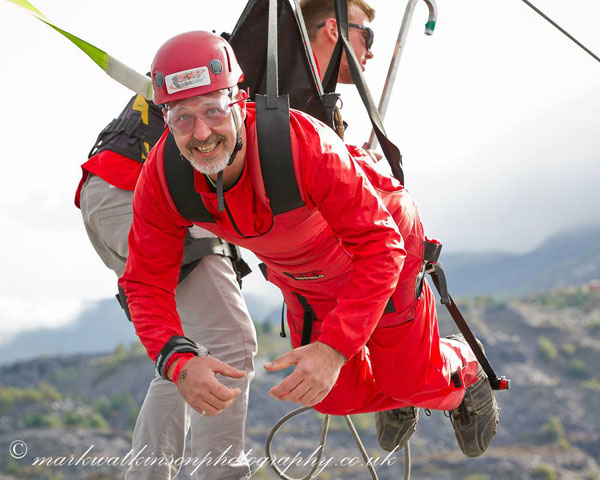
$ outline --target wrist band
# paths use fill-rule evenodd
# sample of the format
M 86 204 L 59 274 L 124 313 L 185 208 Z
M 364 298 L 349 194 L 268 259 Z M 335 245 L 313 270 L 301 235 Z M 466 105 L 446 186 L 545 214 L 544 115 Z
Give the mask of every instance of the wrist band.
M 155 367 L 158 374 L 165 380 L 170 381 L 165 370 L 169 360 L 174 353 L 191 353 L 197 357 L 199 354 L 199 346 L 192 340 L 184 336 L 173 335 L 169 340 L 162 348 L 155 362 Z

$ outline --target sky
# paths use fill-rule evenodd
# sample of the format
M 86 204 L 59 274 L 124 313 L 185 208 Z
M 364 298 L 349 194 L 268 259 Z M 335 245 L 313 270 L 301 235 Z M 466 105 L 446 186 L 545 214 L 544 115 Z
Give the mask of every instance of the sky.
M 533 249 L 552 234 L 578 225 L 599 223 L 600 137 L 600 63 L 593 59 L 519 0 L 438 0 L 438 23 L 433 37 L 423 35 L 427 12 L 425 1 L 417 5 L 384 124 L 390 138 L 399 146 L 404 158 L 406 185 L 416 200 L 428 235 L 442 240 L 447 252 L 497 250 L 520 253 Z M 58 326 L 73 320 L 85 305 L 114 295 L 116 276 L 103 265 L 90 245 L 73 199 L 83 163 L 100 130 L 120 112 L 132 94 L 105 74 L 69 41 L 13 4 L 0 0 L 0 91 L 3 95 L 0 121 L 4 168 L 0 192 L 0 346 L 17 332 L 42 326 Z M 60 27 L 96 45 L 143 74 L 147 71 L 157 47 L 174 34 L 197 29 L 231 31 L 246 2 L 241 0 L 159 2 L 154 0 L 114 1 L 34 0 L 33 4 Z M 406 3 L 372 0 L 378 13 L 371 27 L 375 30 L 374 57 L 369 64 L 365 76 L 375 99 L 379 99 Z M 595 0 L 535 0 L 535 4 L 593 51 L 600 55 L 600 3 Z M 350 125 L 347 142 L 361 145 L 370 135 L 368 120 L 352 87 L 340 87 L 344 102 L 343 115 Z M 245 283 L 249 292 L 264 292 L 267 288 L 257 272 Z M 272 306 L 280 300 L 272 295 Z

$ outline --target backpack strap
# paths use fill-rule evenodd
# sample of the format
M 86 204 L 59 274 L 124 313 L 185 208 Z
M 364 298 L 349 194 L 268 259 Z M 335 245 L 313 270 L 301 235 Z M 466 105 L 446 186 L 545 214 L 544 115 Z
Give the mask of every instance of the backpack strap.
M 153 103 L 144 99 L 140 94 L 132 97 L 122 112 L 101 131 L 88 155 L 89 158 L 105 150 L 110 150 L 138 162 L 142 163 L 146 160 L 148 152 L 155 144 L 164 132 L 164 121 L 160 109 Z
M 292 157 L 290 125 L 289 95 L 278 96 L 278 63 L 277 0 L 269 0 L 267 55 L 266 73 L 267 77 L 267 95 L 256 95 L 256 125 L 260 164 L 265 190 L 274 215 L 289 211 L 304 205 L 299 190 Z
M 182 157 L 180 152 L 171 133 L 169 133 L 166 138 L 164 149 L 164 169 L 166 181 L 170 194 L 179 213 L 185 218 L 191 221 L 196 222 L 215 223 L 214 219 L 205 206 L 200 195 L 195 191 L 194 184 L 194 170 L 190 163 Z
M 381 118 L 368 88 L 361 69 L 355 56 L 348 37 L 348 4 L 347 0 L 334 0 L 335 11 L 339 34 L 338 41 L 334 53 L 341 57 L 341 49 L 338 45 L 343 46 L 352 77 L 361 98 L 366 109 L 383 152 L 391 168 L 393 174 L 404 186 L 404 176 L 402 168 L 402 157 L 399 150 L 388 138 L 385 132 Z M 331 75 L 326 81 L 330 84 L 338 79 L 336 73 L 334 77 L 329 67 L 326 73 Z M 340 58 L 335 58 L 335 61 L 339 64 Z M 325 89 L 330 88 L 332 85 L 327 85 Z M 330 65 L 334 62 L 333 56 Z

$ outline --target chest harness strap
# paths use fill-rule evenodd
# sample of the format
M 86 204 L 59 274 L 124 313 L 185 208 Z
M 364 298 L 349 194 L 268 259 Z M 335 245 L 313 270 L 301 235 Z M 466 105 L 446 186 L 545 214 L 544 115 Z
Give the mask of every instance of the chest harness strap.
M 424 264 L 420 276 L 420 285 L 418 291 L 419 295 L 422 289 L 423 277 L 425 273 L 429 273 L 436 288 L 440 296 L 441 301 L 445 306 L 469 345 L 486 374 L 492 390 L 510 390 L 510 380 L 504 376 L 500 377 L 496 374 L 484 352 L 476 340 L 471 329 L 459 308 L 453 300 L 448 291 L 446 277 L 442 265 L 439 261 L 442 246 L 440 242 L 436 240 L 424 239 Z

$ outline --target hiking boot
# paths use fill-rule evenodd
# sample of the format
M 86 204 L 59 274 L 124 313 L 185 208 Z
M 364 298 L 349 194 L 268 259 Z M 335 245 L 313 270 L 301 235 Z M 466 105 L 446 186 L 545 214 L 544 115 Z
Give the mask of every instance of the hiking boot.
M 499 420 L 499 409 L 487 377 L 481 365 L 479 365 L 477 382 L 467 387 L 463 401 L 457 408 L 449 412 L 451 421 L 454 428 L 457 441 L 460 448 L 467 457 L 476 457 L 482 455 L 487 449 L 496 433 Z M 462 335 L 456 334 L 445 338 L 467 343 Z M 483 349 L 481 342 L 477 340 L 479 346 Z
M 375 416 L 378 442 L 383 449 L 389 452 L 398 451 L 402 449 L 416 428 L 418 420 L 418 409 L 414 407 L 405 407 L 403 408 L 393 409 L 376 412 Z

